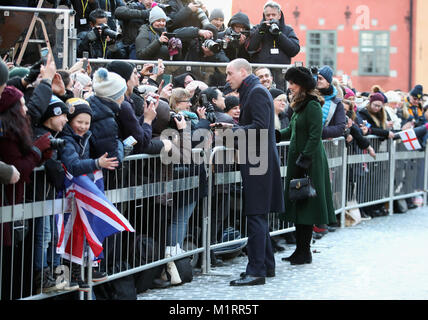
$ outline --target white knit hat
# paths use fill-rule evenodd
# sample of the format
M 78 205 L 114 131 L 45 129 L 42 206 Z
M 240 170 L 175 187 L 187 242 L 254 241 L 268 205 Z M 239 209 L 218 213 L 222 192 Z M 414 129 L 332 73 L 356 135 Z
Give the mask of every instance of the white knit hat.
M 100 97 L 109 98 L 113 100 L 117 100 L 125 93 L 127 89 L 127 85 L 125 80 L 121 76 L 117 74 L 112 72 L 108 72 L 106 68 L 99 68 L 94 75 L 93 84 L 93 88 L 96 96 Z
M 388 102 L 395 103 L 393 102 L 398 103 L 402 101 L 401 97 L 399 93 L 395 91 L 389 91 L 385 93 L 386 98 L 387 96 Z

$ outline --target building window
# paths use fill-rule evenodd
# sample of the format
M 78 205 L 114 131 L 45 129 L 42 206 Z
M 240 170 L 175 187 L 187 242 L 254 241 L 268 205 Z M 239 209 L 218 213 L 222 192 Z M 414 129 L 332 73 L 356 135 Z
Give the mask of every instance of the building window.
M 389 41 L 390 36 L 388 31 L 360 31 L 359 60 L 359 75 L 388 76 L 389 76 Z
M 307 32 L 306 58 L 307 66 L 316 66 L 320 67 L 324 65 L 329 65 L 335 72 L 336 68 L 337 40 L 337 36 L 336 31 L 324 30 L 312 30 Z

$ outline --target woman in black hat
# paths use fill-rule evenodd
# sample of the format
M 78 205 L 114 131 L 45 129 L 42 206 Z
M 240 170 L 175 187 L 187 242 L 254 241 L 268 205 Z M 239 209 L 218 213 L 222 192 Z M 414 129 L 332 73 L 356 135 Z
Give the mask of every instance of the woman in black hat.
M 290 105 L 294 112 L 289 127 L 280 131 L 280 140 L 290 140 L 287 164 L 287 170 L 285 190 L 285 213 L 280 216 L 285 220 L 294 223 L 296 228 L 296 251 L 289 257 L 281 259 L 296 264 L 312 263 L 310 244 L 312 237 L 313 224 L 328 224 L 336 222 L 335 214 L 333 205 L 328 163 L 322 140 L 322 111 L 321 107 L 324 101 L 320 94 L 316 89 L 316 81 L 309 69 L 302 67 L 291 67 L 285 75 L 285 79 L 289 82 L 288 88 L 293 92 L 293 98 Z M 310 177 L 317 193 L 316 197 L 298 201 L 291 201 L 289 197 L 289 186 L 292 179 L 301 178 L 306 175 Z

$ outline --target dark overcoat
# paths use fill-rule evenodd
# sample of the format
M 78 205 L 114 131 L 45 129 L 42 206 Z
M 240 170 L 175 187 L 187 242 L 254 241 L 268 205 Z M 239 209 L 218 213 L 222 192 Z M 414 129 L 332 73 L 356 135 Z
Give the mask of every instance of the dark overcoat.
M 240 97 L 240 111 L 239 126 L 234 127 L 234 131 L 241 128 L 245 131 L 247 139 L 246 162 L 240 165 L 240 170 L 242 178 L 244 195 L 244 211 L 246 215 L 254 215 L 267 214 L 271 212 L 284 212 L 284 200 L 281 181 L 279 157 L 275 141 L 274 114 L 273 100 L 268 90 L 260 84 L 259 79 L 253 75 L 249 75 L 243 82 L 238 90 Z M 266 161 L 265 164 L 268 170 L 263 174 L 252 174 L 251 170 L 260 166 L 262 161 Z M 250 149 L 249 142 L 254 142 L 253 136 L 248 130 L 254 130 L 258 141 L 255 145 L 255 150 Z M 254 151 L 257 156 L 265 157 L 259 163 L 251 164 L 249 160 L 254 156 Z M 260 139 L 261 135 L 260 129 L 267 129 L 267 139 Z M 242 150 L 239 150 L 240 160 L 244 159 L 243 158 Z
M 316 224 L 328 224 L 336 222 L 335 212 L 333 204 L 330 178 L 327 158 L 321 137 L 322 135 L 322 111 L 321 106 L 317 99 L 313 97 L 304 102 L 305 106 L 302 107 L 299 112 L 294 112 L 288 128 L 281 130 L 281 140 L 290 140 L 289 150 L 287 156 L 287 167 L 285 191 L 285 213 L 280 217 L 288 221 L 297 224 L 303 224 L 307 225 Z M 305 157 L 311 158 L 312 162 L 307 174 L 311 178 L 317 193 L 316 197 L 306 200 L 292 202 L 289 198 L 289 191 L 290 180 L 301 177 L 301 172 L 296 165 L 296 160 L 301 152 Z

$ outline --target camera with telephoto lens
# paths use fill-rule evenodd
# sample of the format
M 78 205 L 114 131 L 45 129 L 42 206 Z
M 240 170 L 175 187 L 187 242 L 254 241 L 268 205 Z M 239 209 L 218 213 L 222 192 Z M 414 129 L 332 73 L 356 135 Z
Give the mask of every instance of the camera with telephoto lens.
M 211 39 L 208 39 L 203 42 L 202 46 L 208 49 L 214 53 L 215 54 L 219 53 L 222 49 L 223 45 L 223 40 L 217 40 L 215 41 Z
M 115 41 L 120 40 L 122 36 L 121 33 L 119 33 L 113 30 L 111 30 L 107 24 L 96 25 L 91 31 L 90 30 L 87 34 L 88 40 L 91 41 L 95 41 L 98 39 L 97 38 L 101 37 L 101 39 L 105 39 L 108 37 L 106 36 L 110 37 L 110 39 Z M 101 34 L 100 35 L 99 30 L 101 30 Z
M 62 149 L 65 145 L 66 144 L 65 140 L 58 138 L 56 138 L 50 137 L 50 143 L 51 149 L 53 149 L 57 150 Z

